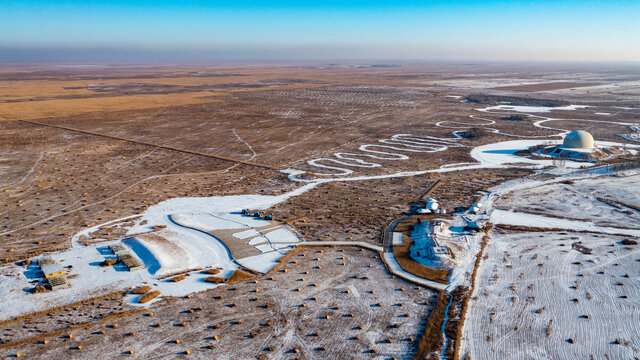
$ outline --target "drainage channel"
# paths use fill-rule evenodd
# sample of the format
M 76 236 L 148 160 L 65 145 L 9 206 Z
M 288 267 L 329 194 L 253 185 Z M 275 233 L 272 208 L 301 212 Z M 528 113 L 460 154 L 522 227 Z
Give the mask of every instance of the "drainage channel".
M 447 360 L 446 357 L 446 352 L 448 341 L 449 340 L 446 334 L 445 329 L 447 323 L 449 319 L 449 310 L 453 300 L 453 296 L 454 295 L 450 294 L 450 299 L 448 304 L 445 309 L 445 315 L 441 330 L 444 338 L 444 341 L 442 351 L 440 355 L 440 359 L 443 360 Z

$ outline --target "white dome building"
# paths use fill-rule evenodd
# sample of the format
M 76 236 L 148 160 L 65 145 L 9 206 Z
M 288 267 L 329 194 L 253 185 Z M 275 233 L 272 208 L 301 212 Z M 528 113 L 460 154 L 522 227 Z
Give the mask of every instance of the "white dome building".
M 594 140 L 593 136 L 589 133 L 585 131 L 581 130 L 575 130 L 568 134 L 564 139 L 562 147 L 570 149 L 590 149 L 594 148 Z

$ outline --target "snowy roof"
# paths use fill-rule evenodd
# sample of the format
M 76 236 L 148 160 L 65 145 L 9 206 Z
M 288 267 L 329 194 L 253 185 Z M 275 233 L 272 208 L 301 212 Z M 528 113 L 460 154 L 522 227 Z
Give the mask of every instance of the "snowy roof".
M 56 264 L 55 260 L 49 257 L 44 257 L 38 260 L 38 265 L 41 267 L 48 265 Z
M 433 250 L 435 254 L 446 254 L 448 253 L 448 249 L 445 247 L 433 247 Z
M 562 147 L 567 148 L 589 149 L 594 147 L 594 140 L 593 136 L 589 133 L 585 131 L 581 130 L 577 130 L 568 134 L 564 139 Z
M 57 263 L 55 263 L 51 264 L 41 265 L 41 269 L 44 274 L 47 275 L 56 273 L 60 273 L 64 271 L 61 265 Z
M 432 210 L 436 210 L 437 209 L 439 204 L 436 202 L 428 202 L 426 206 L 426 209 Z
M 67 280 L 64 276 L 55 276 L 47 279 L 52 289 L 60 288 L 64 288 L 69 286 L 69 284 Z
M 127 253 L 128 251 L 121 243 L 117 243 L 109 246 L 109 247 L 114 254 L 118 255 L 122 255 Z
M 126 254 L 119 256 L 120 260 L 131 270 L 137 269 L 143 267 L 142 263 L 137 259 L 127 252 Z

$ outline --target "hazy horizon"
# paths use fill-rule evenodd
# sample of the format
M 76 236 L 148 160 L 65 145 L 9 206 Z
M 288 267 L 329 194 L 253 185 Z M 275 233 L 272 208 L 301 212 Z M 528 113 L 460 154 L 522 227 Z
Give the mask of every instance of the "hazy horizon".
M 0 9 L 0 62 L 94 62 L 99 63 L 245 61 L 339 61 L 365 59 L 426 61 L 636 62 L 640 61 L 640 3 L 631 1 L 541 1 L 534 3 L 522 1 L 431 1 L 427 2 L 409 1 L 386 2 L 382 1 L 310 1 L 303 3 L 282 1 L 265 4 L 259 1 L 78 1 L 60 1 L 53 4 L 41 0 L 25 3 L 9 0 Z

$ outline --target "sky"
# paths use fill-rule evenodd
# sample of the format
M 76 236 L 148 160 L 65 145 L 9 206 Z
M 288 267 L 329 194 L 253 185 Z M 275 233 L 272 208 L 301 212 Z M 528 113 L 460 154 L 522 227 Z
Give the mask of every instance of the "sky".
M 107 1 L 31 0 L 0 0 L 0 62 L 149 62 L 264 61 L 304 61 L 311 60 L 334 61 L 355 59 L 431 61 L 438 60 L 481 61 L 525 61 L 640 62 L 640 1 L 545 1 L 461 1 L 375 1 L 269 1 L 111 0 Z

